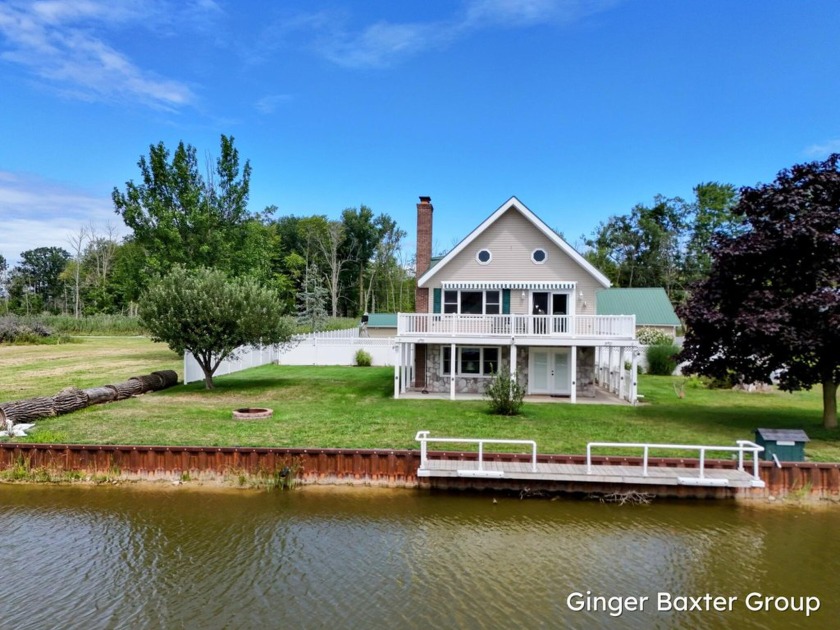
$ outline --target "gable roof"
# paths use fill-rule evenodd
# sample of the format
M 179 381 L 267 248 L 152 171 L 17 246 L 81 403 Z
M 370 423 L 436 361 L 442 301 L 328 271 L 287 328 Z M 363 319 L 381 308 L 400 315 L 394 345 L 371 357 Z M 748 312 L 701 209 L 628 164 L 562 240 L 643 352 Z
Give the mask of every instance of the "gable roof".
M 425 284 L 450 261 L 466 248 L 502 216 L 512 209 L 517 211 L 538 230 L 580 266 L 591 275 L 604 287 L 609 287 L 611 283 L 608 279 L 528 208 L 513 195 L 460 242 L 438 262 L 430 267 L 417 281 L 417 286 L 421 287 Z
M 599 290 L 596 295 L 596 314 L 601 315 L 636 315 L 636 326 L 677 326 L 681 324 L 663 288 L 614 288 Z

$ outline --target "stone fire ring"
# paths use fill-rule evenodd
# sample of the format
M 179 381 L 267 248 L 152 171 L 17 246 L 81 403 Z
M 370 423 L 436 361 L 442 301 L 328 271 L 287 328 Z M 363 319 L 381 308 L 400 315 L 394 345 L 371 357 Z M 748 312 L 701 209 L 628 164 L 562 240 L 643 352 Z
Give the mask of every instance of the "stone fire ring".
M 241 408 L 233 411 L 232 414 L 234 419 L 259 419 L 272 417 L 273 413 L 273 410 L 268 408 Z

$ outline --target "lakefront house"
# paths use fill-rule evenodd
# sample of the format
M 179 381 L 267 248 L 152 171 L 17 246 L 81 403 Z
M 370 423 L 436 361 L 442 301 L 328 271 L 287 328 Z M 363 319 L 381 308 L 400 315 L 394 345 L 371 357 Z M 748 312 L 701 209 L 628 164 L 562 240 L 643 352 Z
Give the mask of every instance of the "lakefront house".
M 421 197 L 417 205 L 416 304 L 415 313 L 398 313 L 397 324 L 394 396 L 417 393 L 446 395 L 453 400 L 464 394 L 481 394 L 492 375 L 503 370 L 515 376 L 531 396 L 567 397 L 573 403 L 579 398 L 595 398 L 599 390 L 635 403 L 638 356 L 634 314 L 600 315 L 597 308 L 598 292 L 611 286 L 609 280 L 514 196 L 505 202 L 446 255 L 432 259 L 433 208 L 430 197 Z

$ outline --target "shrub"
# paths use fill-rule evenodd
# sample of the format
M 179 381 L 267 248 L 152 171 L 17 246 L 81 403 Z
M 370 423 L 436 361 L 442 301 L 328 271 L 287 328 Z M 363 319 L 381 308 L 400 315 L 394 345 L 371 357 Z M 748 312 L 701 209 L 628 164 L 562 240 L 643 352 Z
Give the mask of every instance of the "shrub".
M 525 393 L 525 389 L 518 381 L 516 375 L 512 378 L 507 372 L 496 373 L 487 385 L 484 394 L 485 397 L 489 399 L 491 413 L 498 415 L 502 415 L 513 416 L 518 414 L 522 406 Z
M 640 344 L 646 346 L 665 345 L 673 343 L 674 340 L 672 336 L 660 330 L 652 328 L 640 328 L 637 332 L 637 339 Z
M 728 371 L 724 376 L 710 377 L 706 381 L 706 387 L 709 389 L 731 389 L 737 385 L 740 381 L 739 376 L 732 371 Z
M 33 344 L 44 343 L 44 340 L 52 334 L 49 328 L 37 321 L 32 321 L 25 323 L 19 318 L 13 315 L 0 317 L 0 343 L 25 344 Z
M 677 365 L 676 355 L 679 353 L 679 348 L 672 343 L 652 345 L 647 348 L 647 352 L 648 374 L 667 376 L 672 375 Z
M 372 357 L 369 353 L 362 349 L 359 349 L 355 354 L 355 362 L 356 366 L 364 367 L 368 367 L 372 365 Z

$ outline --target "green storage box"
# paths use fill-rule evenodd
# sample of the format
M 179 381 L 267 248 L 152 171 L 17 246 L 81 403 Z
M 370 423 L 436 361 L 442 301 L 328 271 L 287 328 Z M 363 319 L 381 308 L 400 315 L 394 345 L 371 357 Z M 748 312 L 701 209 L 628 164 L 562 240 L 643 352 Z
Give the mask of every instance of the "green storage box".
M 805 461 L 804 450 L 805 443 L 809 441 L 807 434 L 802 430 L 788 429 L 772 429 L 758 428 L 755 432 L 755 442 L 764 448 L 761 458 L 766 461 L 773 461 L 773 454 L 780 461 L 787 461 L 798 462 Z

